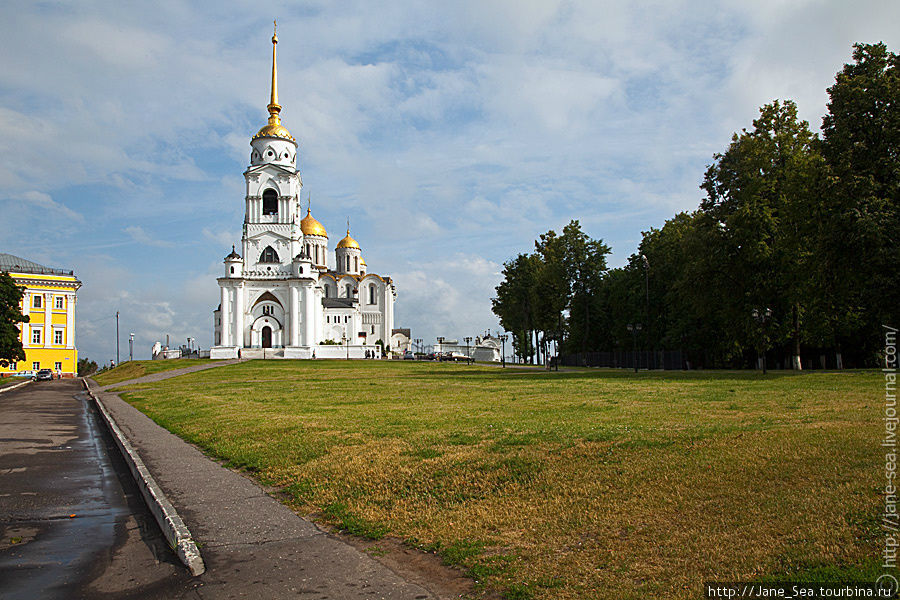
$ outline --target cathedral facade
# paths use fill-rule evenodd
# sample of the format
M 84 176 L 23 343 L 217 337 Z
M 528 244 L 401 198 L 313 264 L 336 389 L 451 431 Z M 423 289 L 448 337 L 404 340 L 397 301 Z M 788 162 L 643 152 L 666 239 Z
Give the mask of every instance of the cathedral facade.
M 369 272 L 359 244 L 348 233 L 335 245 L 333 270 L 327 266 L 329 236 L 323 225 L 312 216 L 309 208 L 301 219 L 300 194 L 303 185 L 298 169 L 298 144 L 281 122 L 277 90 L 277 35 L 273 35 L 272 81 L 268 122 L 251 140 L 250 165 L 244 173 L 246 183 L 245 212 L 240 255 L 235 248 L 224 260 L 224 275 L 217 279 L 220 289 L 220 306 L 214 313 L 214 345 L 211 349 L 210 358 L 262 357 L 309 358 L 381 356 L 375 342 L 389 343 L 394 323 L 393 312 L 396 290 L 392 279 Z

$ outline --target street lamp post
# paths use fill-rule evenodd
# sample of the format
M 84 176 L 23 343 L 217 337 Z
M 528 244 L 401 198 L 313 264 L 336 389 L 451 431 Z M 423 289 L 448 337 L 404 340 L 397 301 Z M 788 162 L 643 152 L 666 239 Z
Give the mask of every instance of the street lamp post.
M 119 348 L 119 310 L 116 313 L 116 365 L 118 365 L 120 361 Z
M 470 362 L 469 345 L 473 338 L 470 336 L 468 336 L 463 339 L 466 341 L 467 353 L 466 351 L 467 359 L 467 364 L 470 364 Z
M 645 318 L 648 328 L 648 339 L 650 336 L 650 326 L 649 301 L 649 269 L 650 267 L 648 258 L 642 254 L 641 258 L 645 273 Z M 655 349 L 651 345 L 651 350 L 653 359 L 651 368 L 655 368 L 656 357 L 655 356 Z
M 133 346 L 134 338 L 135 334 L 132 332 L 130 333 L 129 342 L 129 361 L 133 361 Z
M 443 343 L 445 339 L 443 336 L 439 336 L 436 338 L 440 349 L 437 351 L 439 355 L 438 359 L 439 361 L 443 361 Z
M 627 326 L 627 330 L 632 333 L 633 339 L 633 360 L 634 372 L 637 373 L 638 372 L 637 351 L 637 334 L 642 328 L 641 323 L 637 323 L 633 324 L 629 323 Z
M 767 349 L 767 339 L 766 334 L 768 321 L 771 320 L 773 313 L 770 308 L 765 308 L 763 309 L 753 309 L 751 313 L 753 317 L 761 326 L 762 338 L 761 343 L 758 347 L 758 354 L 761 353 L 762 357 L 763 375 L 767 373 L 766 355 Z
M 423 349 L 422 345 L 423 339 L 419 338 L 417 338 L 413 340 L 416 344 L 419 350 L 419 355 L 423 354 Z
M 345 334 L 342 335 L 342 340 L 344 343 L 346 347 L 346 360 L 350 361 L 349 360 L 349 339 Z
M 503 334 L 499 336 L 501 343 L 502 348 L 501 353 L 501 359 L 502 367 L 505 368 L 505 343 L 508 338 L 508 334 Z

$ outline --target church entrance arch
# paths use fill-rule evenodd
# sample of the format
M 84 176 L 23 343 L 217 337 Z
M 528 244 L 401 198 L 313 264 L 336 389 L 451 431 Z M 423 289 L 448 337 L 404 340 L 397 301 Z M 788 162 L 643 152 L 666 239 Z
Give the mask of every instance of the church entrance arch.
M 285 333 L 282 324 L 276 319 L 269 315 L 264 315 L 254 320 L 251 326 L 251 347 L 256 348 L 282 348 L 285 344 Z

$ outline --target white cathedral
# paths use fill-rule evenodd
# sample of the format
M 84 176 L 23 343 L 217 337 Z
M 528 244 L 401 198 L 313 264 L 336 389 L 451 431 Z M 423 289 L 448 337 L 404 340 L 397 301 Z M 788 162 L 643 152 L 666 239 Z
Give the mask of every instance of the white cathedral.
M 222 302 L 214 314 L 214 345 L 209 354 L 214 359 L 258 356 L 276 358 L 362 358 L 372 354 L 381 356 L 376 342 L 390 343 L 394 322 L 393 308 L 397 290 L 390 278 L 369 273 L 359 244 L 348 234 L 335 245 L 335 270 L 327 268 L 328 233 L 307 207 L 306 216 L 300 219 L 300 192 L 303 185 L 297 167 L 297 142 L 281 123 L 277 92 L 277 35 L 273 35 L 272 81 L 268 123 L 251 140 L 250 165 L 244 173 L 246 184 L 245 213 L 240 256 L 234 249 L 224 260 L 225 275 L 218 279 Z

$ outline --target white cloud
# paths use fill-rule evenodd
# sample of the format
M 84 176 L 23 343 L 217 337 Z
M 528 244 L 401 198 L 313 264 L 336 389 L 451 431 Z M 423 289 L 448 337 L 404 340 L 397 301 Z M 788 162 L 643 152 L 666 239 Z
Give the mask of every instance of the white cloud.
M 82 223 L 85 221 L 84 216 L 53 200 L 49 194 L 32 190 L 22 194 L 22 198 L 27 202 L 29 206 L 41 209 L 43 217 L 53 220 L 61 218 L 71 220 Z
M 141 226 L 130 226 L 123 229 L 132 239 L 140 244 L 164 248 L 171 248 L 176 246 L 173 242 L 162 240 L 152 238 Z

